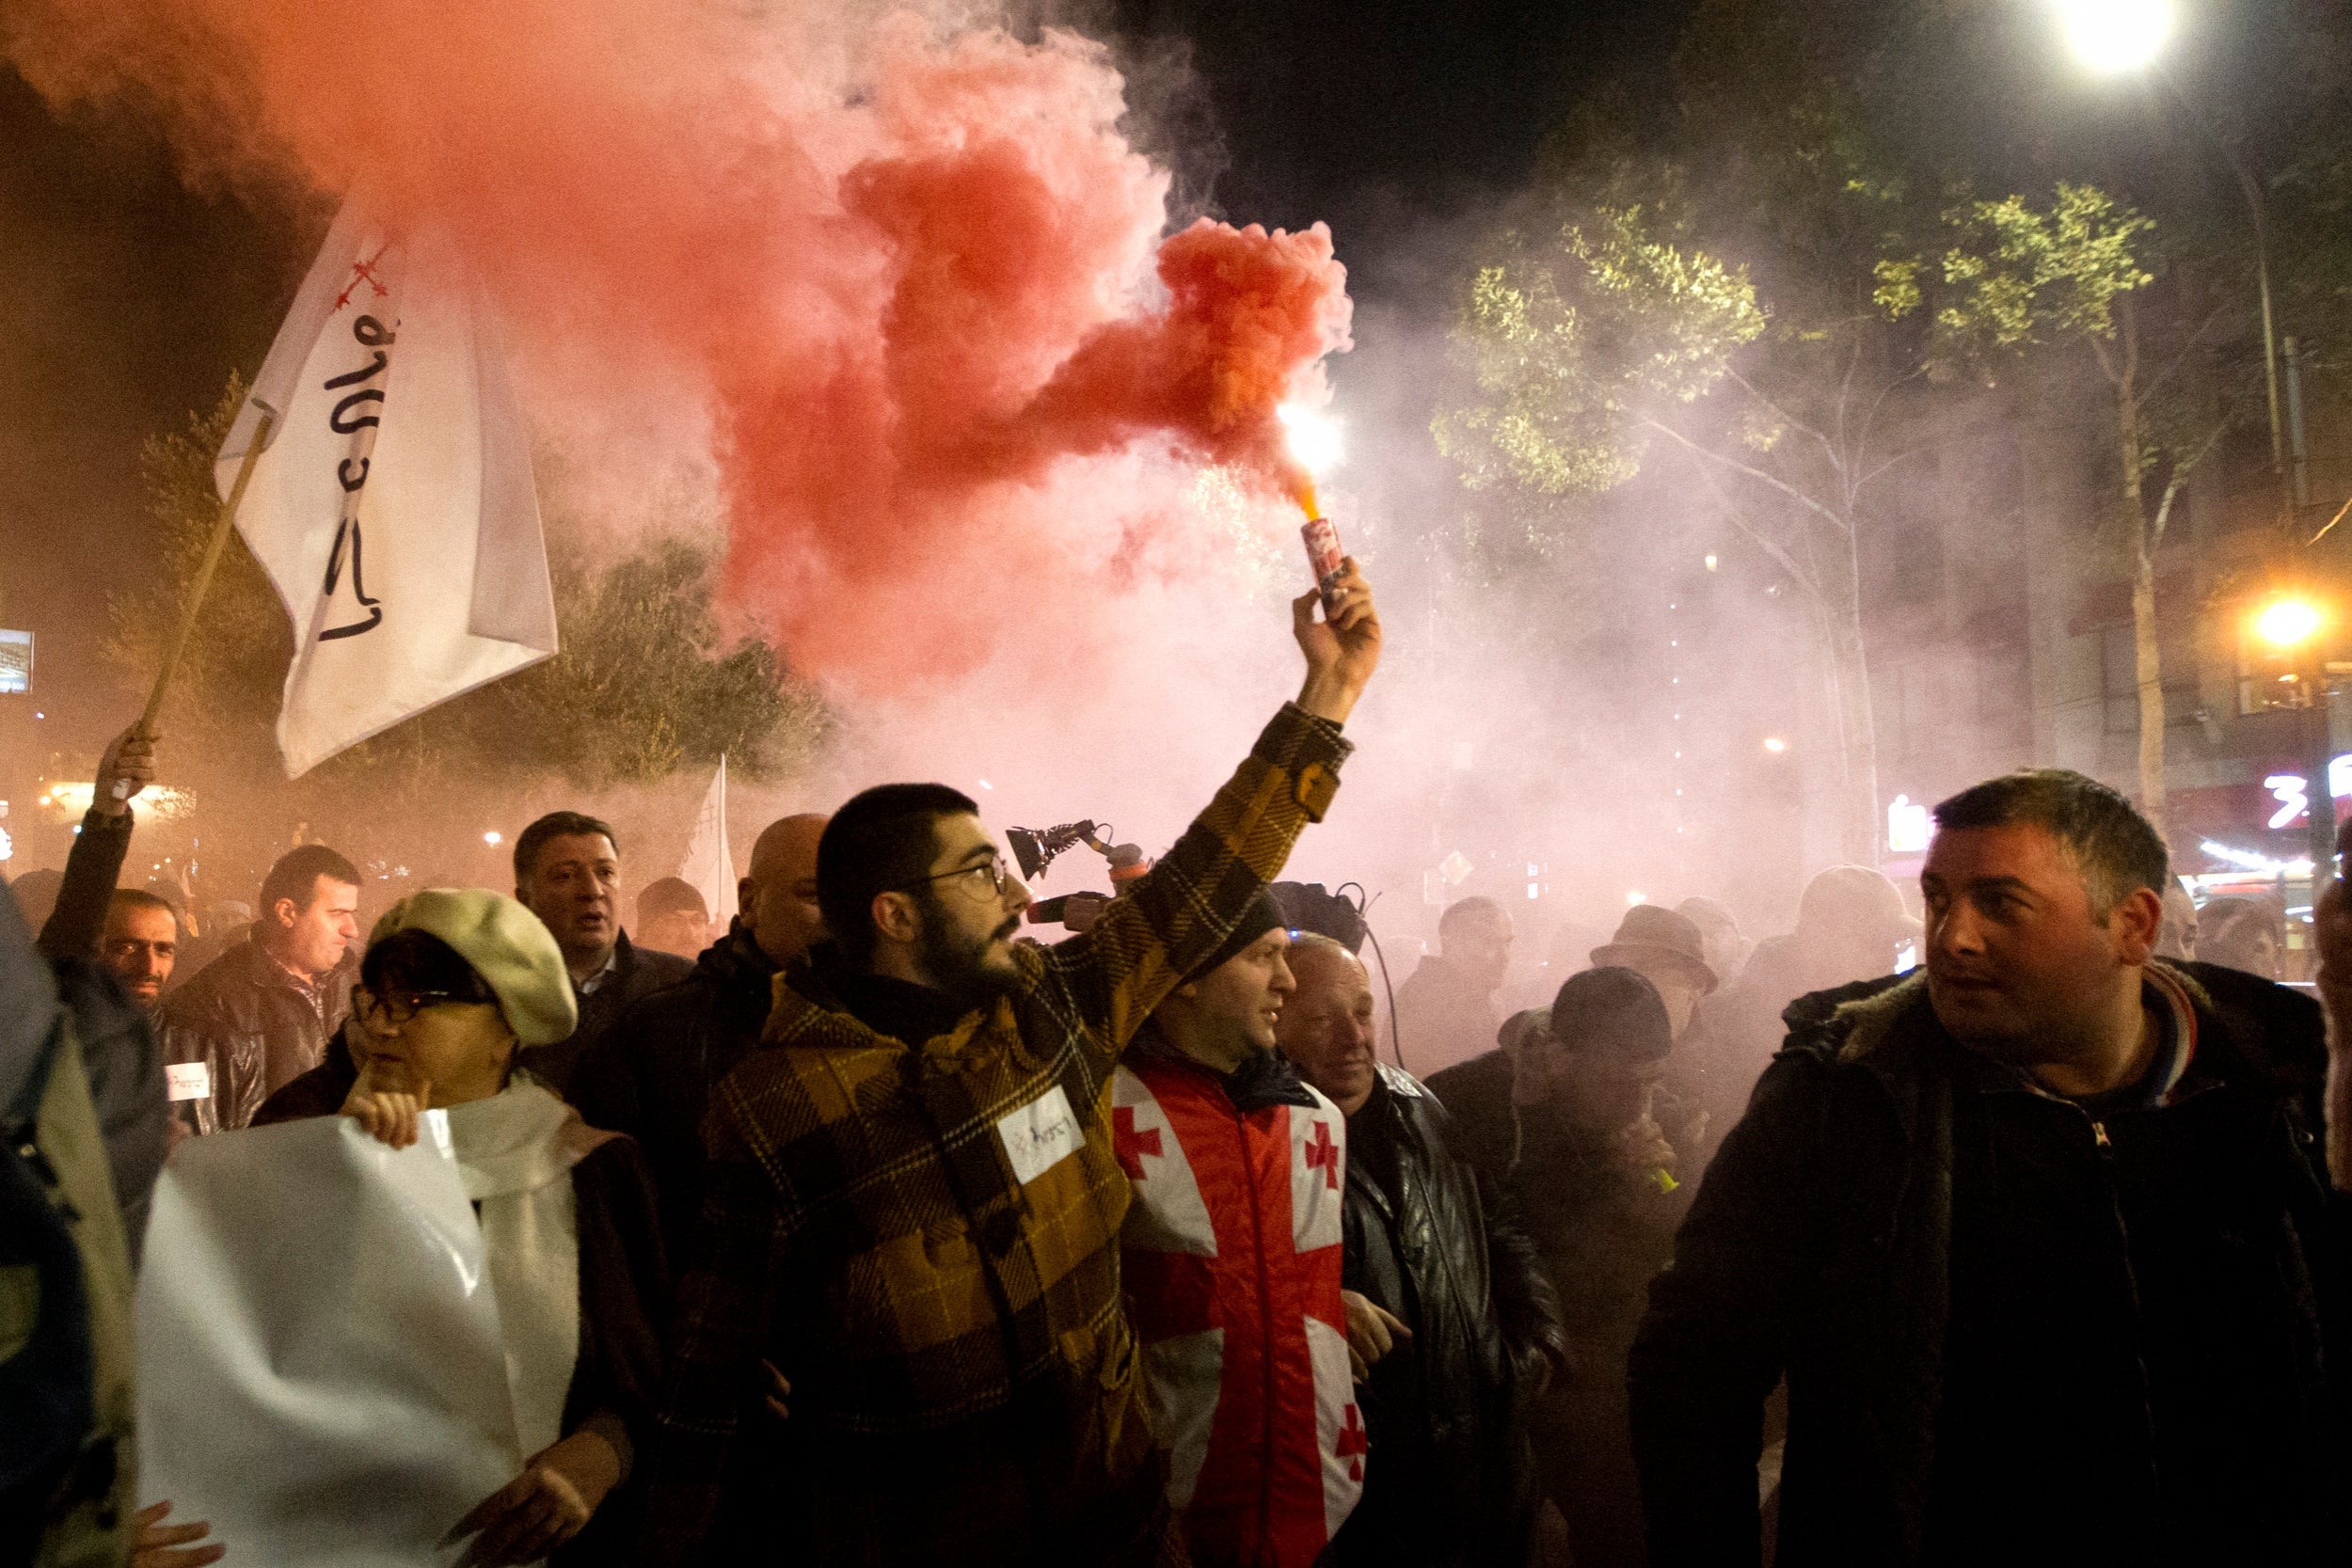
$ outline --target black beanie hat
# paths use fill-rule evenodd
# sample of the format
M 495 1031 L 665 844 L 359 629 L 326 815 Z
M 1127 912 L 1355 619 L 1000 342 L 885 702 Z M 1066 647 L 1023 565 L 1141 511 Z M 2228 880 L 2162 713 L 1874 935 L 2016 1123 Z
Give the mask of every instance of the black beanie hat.
M 1223 942 L 1203 960 L 1187 972 L 1184 978 L 1187 984 L 1203 978 L 1237 956 L 1247 947 L 1269 931 L 1288 927 L 1285 918 L 1270 894 L 1262 888 L 1252 899 L 1242 917 Z
M 1551 1037 L 1567 1051 L 1597 1050 L 1637 1061 L 1656 1060 L 1669 1054 L 1673 1040 L 1671 1022 L 1657 989 L 1645 976 L 1628 968 L 1604 966 L 1574 974 L 1562 985 L 1551 1009 L 1549 1022 Z

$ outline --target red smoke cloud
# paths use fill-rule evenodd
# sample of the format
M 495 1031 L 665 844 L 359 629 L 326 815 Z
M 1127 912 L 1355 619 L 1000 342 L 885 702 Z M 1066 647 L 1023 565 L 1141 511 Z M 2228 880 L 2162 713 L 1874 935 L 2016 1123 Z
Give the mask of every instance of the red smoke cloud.
M 682 394 L 707 414 L 729 518 L 728 586 L 738 605 L 774 627 L 800 666 L 860 683 L 963 668 L 990 657 L 1023 593 L 1102 594 L 1147 560 L 1164 574 L 1202 554 L 1161 547 L 1189 527 L 1177 471 L 1151 452 L 1234 466 L 1269 495 L 1304 486 L 1283 462 L 1276 404 L 1320 394 L 1320 357 L 1347 344 L 1349 304 L 1327 230 L 1290 234 L 1200 222 L 1163 241 L 1167 182 L 1119 134 L 1122 85 L 1099 47 L 1063 32 L 1028 46 L 991 29 L 941 37 L 912 14 L 852 24 L 834 7 L 763 14 L 688 0 L 477 0 L 466 6 L 344 0 L 11 0 L 0 46 L 53 101 L 127 97 L 160 108 L 199 174 L 292 177 L 337 194 L 359 189 L 393 224 L 431 223 L 456 237 L 501 304 L 527 388 L 612 409 Z M 1088 619 L 1063 604 L 1049 619 L 1068 635 Z

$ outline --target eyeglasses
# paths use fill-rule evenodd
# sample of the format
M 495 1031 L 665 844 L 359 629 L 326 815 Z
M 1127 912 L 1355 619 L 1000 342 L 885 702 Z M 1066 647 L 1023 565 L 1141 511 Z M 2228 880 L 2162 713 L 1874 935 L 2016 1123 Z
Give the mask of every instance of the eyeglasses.
M 993 856 L 986 861 L 965 867 L 927 877 L 891 891 L 911 891 L 915 887 L 937 883 L 950 883 L 980 895 L 983 886 L 1001 899 L 1014 879 L 1000 857 Z
M 404 1025 L 427 1007 L 440 1003 L 468 1001 L 472 999 L 453 991 L 414 990 L 390 991 L 379 995 L 362 987 L 355 989 L 355 1001 L 369 1022 L 392 1026 Z

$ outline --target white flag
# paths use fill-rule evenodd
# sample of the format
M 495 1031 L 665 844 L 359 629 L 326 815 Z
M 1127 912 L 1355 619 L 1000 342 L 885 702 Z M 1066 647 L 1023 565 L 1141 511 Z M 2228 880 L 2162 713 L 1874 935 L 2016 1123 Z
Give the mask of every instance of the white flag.
M 277 420 L 256 467 L 236 524 L 285 602 L 295 637 L 277 735 L 289 777 L 428 707 L 549 657 L 557 648 L 554 610 L 525 430 L 485 305 L 448 252 L 426 235 L 389 236 L 354 202 L 345 203 L 220 452 L 216 480 L 226 496 L 265 408 Z
M 701 806 L 694 831 L 677 875 L 700 892 L 717 927 L 723 928 L 738 913 L 737 877 L 732 862 L 726 824 L 726 766 L 723 754 Z

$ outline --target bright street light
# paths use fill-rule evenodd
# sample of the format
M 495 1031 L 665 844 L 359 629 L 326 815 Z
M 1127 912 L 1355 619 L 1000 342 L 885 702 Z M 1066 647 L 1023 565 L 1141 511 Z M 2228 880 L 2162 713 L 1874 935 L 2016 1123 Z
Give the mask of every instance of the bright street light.
M 2154 60 L 2170 34 L 2174 17 L 2170 0 L 2054 0 L 2059 24 L 2070 49 L 2086 66 L 2100 73 L 2119 73 L 2144 68 Z
M 2321 628 L 2324 618 L 2319 609 L 2309 601 L 2300 598 L 2285 597 L 2271 601 L 2256 613 L 2254 624 L 2255 634 L 2274 648 L 2284 651 L 2299 647 L 2309 641 Z

